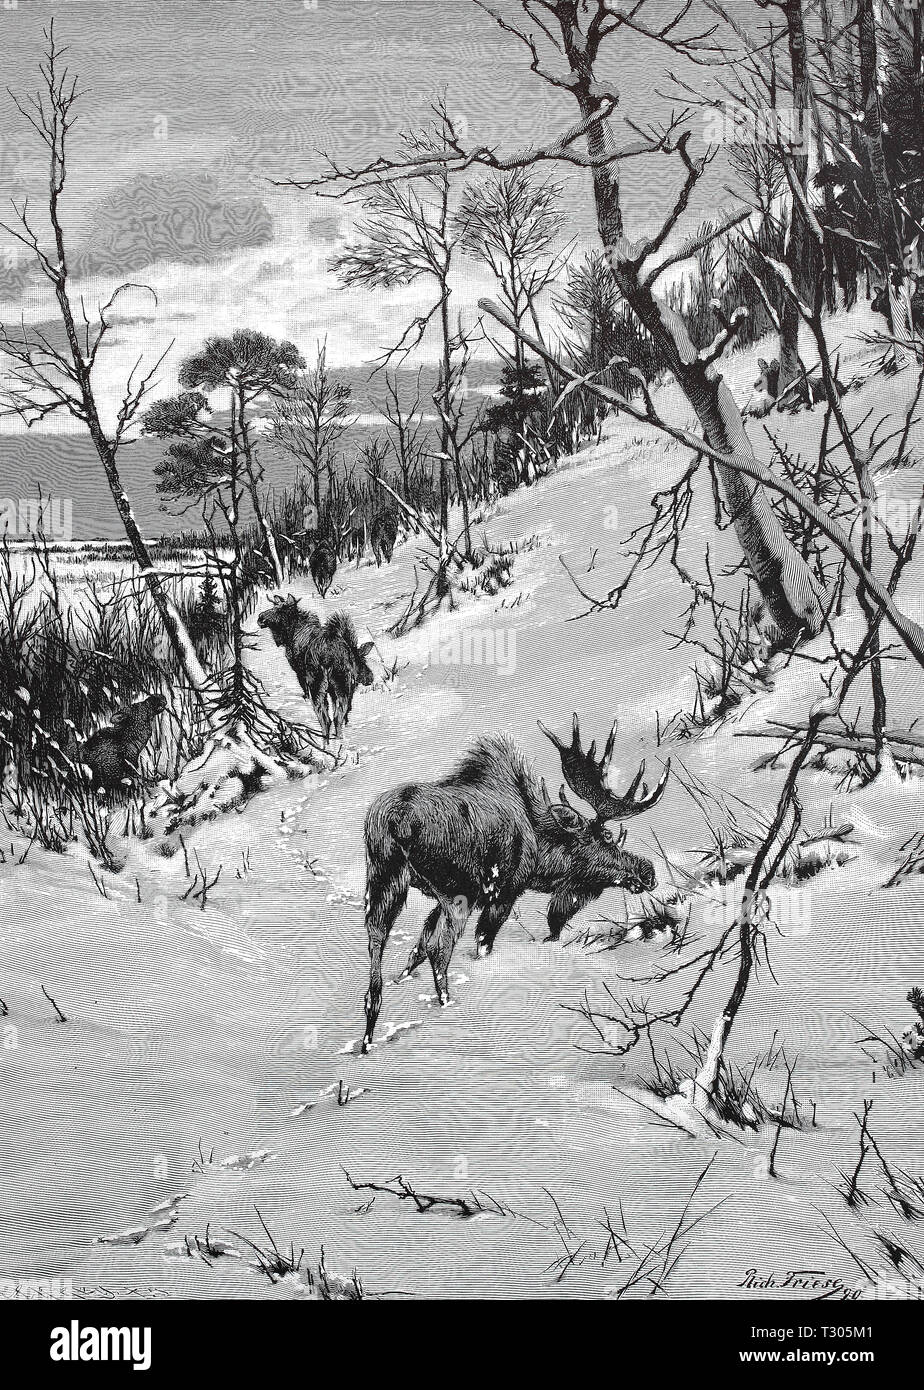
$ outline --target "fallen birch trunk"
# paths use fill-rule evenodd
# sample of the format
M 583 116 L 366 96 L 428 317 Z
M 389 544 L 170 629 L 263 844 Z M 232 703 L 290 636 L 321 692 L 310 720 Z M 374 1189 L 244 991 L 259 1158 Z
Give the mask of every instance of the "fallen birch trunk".
M 891 747 L 896 760 L 924 765 L 924 736 L 896 729 L 889 729 L 884 732 L 885 740 Z M 814 740 L 825 748 L 874 753 L 876 745 L 872 735 L 863 733 L 836 732 L 829 729 L 819 729 Z M 748 738 L 772 738 L 786 740 L 803 735 L 806 731 L 807 725 L 774 719 L 767 728 L 759 730 L 736 731 L 734 736 Z

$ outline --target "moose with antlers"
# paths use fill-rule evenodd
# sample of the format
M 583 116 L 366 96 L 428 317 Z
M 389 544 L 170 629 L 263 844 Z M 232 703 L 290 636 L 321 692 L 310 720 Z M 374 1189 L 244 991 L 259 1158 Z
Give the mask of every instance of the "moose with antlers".
M 624 849 L 626 827 L 614 835 L 606 824 L 648 811 L 663 795 L 671 768 L 669 760 L 651 793 L 644 781 L 644 760 L 623 796 L 611 791 L 605 782 L 618 728 L 615 721 L 600 759 L 595 758 L 596 743 L 582 749 L 578 717 L 575 713 L 570 745 L 539 724 L 559 752 L 564 782 L 595 814 L 590 817 L 569 802 L 563 785 L 556 804 L 515 743 L 502 736 L 482 737 L 448 776 L 436 782 L 404 784 L 379 796 L 368 809 L 365 826 L 367 870 L 366 923 L 371 967 L 363 1051 L 368 1053 L 381 1004 L 383 950 L 412 885 L 435 902 L 400 979 L 404 979 L 429 958 L 440 1004 L 448 1003 L 448 970 L 453 950 L 473 909 L 480 909 L 475 933 L 477 954 L 486 956 L 518 899 L 527 890 L 551 894 L 548 910 L 549 940 L 557 941 L 572 916 L 611 886 L 644 893 L 657 886 L 653 863 Z

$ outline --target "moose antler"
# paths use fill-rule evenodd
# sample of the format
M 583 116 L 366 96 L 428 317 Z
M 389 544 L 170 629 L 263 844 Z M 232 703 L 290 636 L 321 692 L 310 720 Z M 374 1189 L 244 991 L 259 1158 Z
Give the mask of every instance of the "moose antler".
M 625 794 L 619 797 L 606 786 L 606 776 L 613 750 L 618 724 L 615 719 L 600 760 L 595 757 L 596 741 L 592 741 L 587 751 L 582 750 L 578 714 L 573 715 L 572 738 L 570 745 L 566 744 L 540 722 L 539 727 L 558 750 L 565 781 L 574 794 L 591 806 L 599 820 L 625 819 L 650 809 L 663 795 L 670 773 L 670 758 L 666 763 L 658 782 L 650 793 L 644 780 L 645 760 L 641 763 Z M 566 803 L 563 787 L 559 796 Z

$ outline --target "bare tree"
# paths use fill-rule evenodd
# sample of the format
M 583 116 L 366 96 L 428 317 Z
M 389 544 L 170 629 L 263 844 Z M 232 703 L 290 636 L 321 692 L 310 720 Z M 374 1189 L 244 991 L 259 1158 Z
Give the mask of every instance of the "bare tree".
M 452 471 L 463 516 L 463 540 L 465 557 L 470 562 L 473 557 L 469 497 L 471 490 L 465 472 L 465 452 L 481 422 L 481 411 L 473 412 L 466 426 L 465 419 L 467 404 L 467 374 L 470 361 L 472 333 L 464 328 L 460 316 L 455 333 L 450 341 L 449 366 L 449 378 L 444 382 L 441 377 L 446 365 L 441 366 L 440 384 L 434 398 L 441 425 L 441 437 L 448 442 L 439 456 Z
M 520 328 L 529 316 L 538 334 L 537 299 L 562 270 L 562 258 L 551 254 L 565 222 L 560 209 L 561 187 L 547 180 L 537 181 L 523 168 L 473 181 L 464 189 L 456 219 L 465 253 L 488 267 L 498 284 L 501 301 Z M 521 398 L 527 394 L 526 360 L 521 337 L 513 336 L 513 381 Z M 528 449 L 526 440 L 520 446 L 521 451 Z
M 28 249 L 53 292 L 67 345 L 61 350 L 39 328 L 22 324 L 19 336 L 0 326 L 0 351 L 12 363 L 2 395 L 4 415 L 15 415 L 29 428 L 56 414 L 67 413 L 88 430 L 136 563 L 156 609 L 182 674 L 197 698 L 208 720 L 207 678 L 182 619 L 155 566 L 122 481 L 117 455 L 154 384 L 165 353 L 148 369 L 140 357 L 126 381 L 113 430 L 104 428 L 95 387 L 95 370 L 113 325 L 111 315 L 117 298 L 132 286 L 121 284 L 91 320 L 81 297 L 78 309 L 72 299 L 62 205 L 67 169 L 67 140 L 77 118 L 78 85 L 64 61 L 65 49 L 56 41 L 52 22 L 45 32 L 45 55 L 40 67 L 42 90 L 26 99 L 13 96 L 13 102 L 46 148 L 49 161 L 48 217 L 52 244 L 48 250 L 33 223 L 27 200 L 15 206 L 16 224 L 3 228 Z
M 789 51 L 790 77 L 782 89 L 795 104 L 793 125 L 801 138 L 791 140 L 774 106 L 780 93 L 774 50 L 778 32 L 771 26 L 769 36 L 748 34 L 718 3 L 711 6 L 743 42 L 743 52 L 732 66 L 734 90 L 762 133 L 760 157 L 732 162 L 752 195 L 766 167 L 766 201 L 760 199 L 758 227 L 745 226 L 739 236 L 749 246 L 754 280 L 778 329 L 780 346 L 777 403 L 792 406 L 810 399 L 810 384 L 798 350 L 800 323 L 808 326 L 819 353 L 823 388 L 829 412 L 851 468 L 857 504 L 855 518 L 860 530 L 859 556 L 867 573 L 873 573 L 876 490 L 871 463 L 877 449 L 874 441 L 864 448 L 843 411 L 836 374 L 822 316 L 835 275 L 833 244 L 839 228 L 828 219 L 829 203 L 817 207 L 809 184 L 808 134 L 819 118 L 819 96 L 815 90 L 810 59 L 812 42 L 805 25 L 801 0 L 756 0 L 760 9 L 779 11 Z M 881 769 L 887 706 L 876 630 L 870 636 L 869 668 L 873 697 L 874 774 Z M 788 196 L 788 232 L 782 253 L 774 254 L 774 229 L 780 225 L 774 205 L 781 190 Z M 857 585 L 857 597 L 868 622 L 872 622 L 876 607 L 864 583 Z M 834 69 L 833 53 L 823 19 L 821 40 L 814 45 L 823 53 L 828 72 Z M 840 98 L 825 97 L 840 122 Z M 774 313 L 766 277 L 774 279 L 772 298 L 780 304 Z
M 383 363 L 405 359 L 421 342 L 432 320 L 438 323 L 440 347 L 438 383 L 434 398 L 440 417 L 440 445 L 438 454 L 440 495 L 438 576 L 440 585 L 444 585 L 449 556 L 448 527 L 450 473 L 457 462 L 451 425 L 457 374 L 453 358 L 455 343 L 450 314 L 450 273 L 460 234 L 450 209 L 450 179 L 447 161 L 456 145 L 456 132 L 448 112 L 440 102 L 434 108 L 436 120 L 432 129 L 404 135 L 403 142 L 408 163 L 424 169 L 419 187 L 386 180 L 367 190 L 363 197 L 365 217 L 358 227 L 359 239 L 334 258 L 332 267 L 345 284 L 379 288 L 396 288 L 427 278 L 435 282 L 436 297 L 430 309 L 415 316 L 394 346 L 385 353 Z
M 418 372 L 414 399 L 407 403 L 403 402 L 399 378 L 396 373 L 385 373 L 386 396 L 383 411 L 389 425 L 388 439 L 401 476 L 405 500 L 411 500 L 412 481 L 419 473 L 426 455 L 424 424 L 420 411 L 421 399 L 421 389 L 420 372 Z
M 326 342 L 318 345 L 314 365 L 300 376 L 278 400 L 274 420 L 274 432 L 277 442 L 292 456 L 307 476 L 311 489 L 315 528 L 319 527 L 322 510 L 322 478 L 330 479 L 340 443 L 354 422 L 352 393 L 349 386 L 333 378 L 327 365 Z

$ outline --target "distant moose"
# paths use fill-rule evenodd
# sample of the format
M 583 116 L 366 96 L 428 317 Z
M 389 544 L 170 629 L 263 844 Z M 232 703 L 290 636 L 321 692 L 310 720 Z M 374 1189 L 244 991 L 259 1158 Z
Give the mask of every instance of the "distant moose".
M 377 567 L 384 561 L 390 564 L 397 540 L 398 532 L 398 517 L 394 511 L 386 511 L 376 516 L 373 520 L 370 530 L 370 542 Z
M 167 701 L 162 694 L 153 694 L 134 703 L 115 716 L 111 725 L 97 730 L 79 747 L 78 760 L 89 772 L 90 784 L 94 791 L 112 794 L 126 791 L 139 777 L 138 761 L 151 737 L 156 719 L 167 707 Z
M 551 802 L 544 779 L 539 779 L 517 746 L 506 736 L 480 738 L 453 771 L 441 781 L 404 784 L 377 797 L 368 808 L 365 825 L 367 872 L 365 911 L 371 964 L 363 1052 L 370 1048 L 382 998 L 382 957 L 386 942 L 412 886 L 436 901 L 400 978 L 404 979 L 429 957 L 440 1004 L 448 1003 L 448 968 L 455 945 L 473 909 L 480 909 L 475 932 L 477 955 L 487 955 L 517 900 L 527 890 L 551 894 L 548 910 L 549 939 L 556 942 L 573 915 L 611 886 L 644 893 L 657 886 L 653 863 L 624 849 L 625 826 L 614 836 L 606 822 L 644 813 L 662 797 L 668 779 L 670 760 L 650 794 L 644 780 L 644 760 L 623 796 L 611 791 L 605 783 L 617 731 L 615 721 L 600 759 L 595 758 L 596 742 L 583 751 L 577 714 L 569 745 L 539 724 L 559 752 L 564 782 L 596 813 L 591 817 L 571 805 L 562 786 L 558 803 Z
M 328 541 L 320 541 L 312 551 L 309 562 L 309 569 L 316 588 L 321 597 L 324 598 L 334 579 L 338 563 L 336 550 Z
M 351 618 L 343 611 L 335 613 L 322 625 L 317 615 L 302 610 L 296 597 L 290 593 L 285 599 L 280 595 L 273 596 L 270 607 L 258 615 L 258 626 L 268 630 L 277 646 L 282 646 L 305 697 L 311 700 L 326 741 L 333 735 L 340 739 L 348 720 L 357 686 L 371 686 L 374 676 L 367 659 L 374 644 L 370 641 L 359 646 Z
M 343 522 L 329 522 L 326 530 L 320 533 L 312 530 L 301 533 L 306 550 L 310 547 L 308 565 L 312 579 L 319 594 L 323 599 L 331 587 L 342 557 L 353 558 L 359 567 L 367 548 L 371 548 L 377 566 L 391 561 L 399 533 L 399 518 L 396 508 L 377 512 L 370 524 L 365 516 L 354 517 L 355 507 Z

